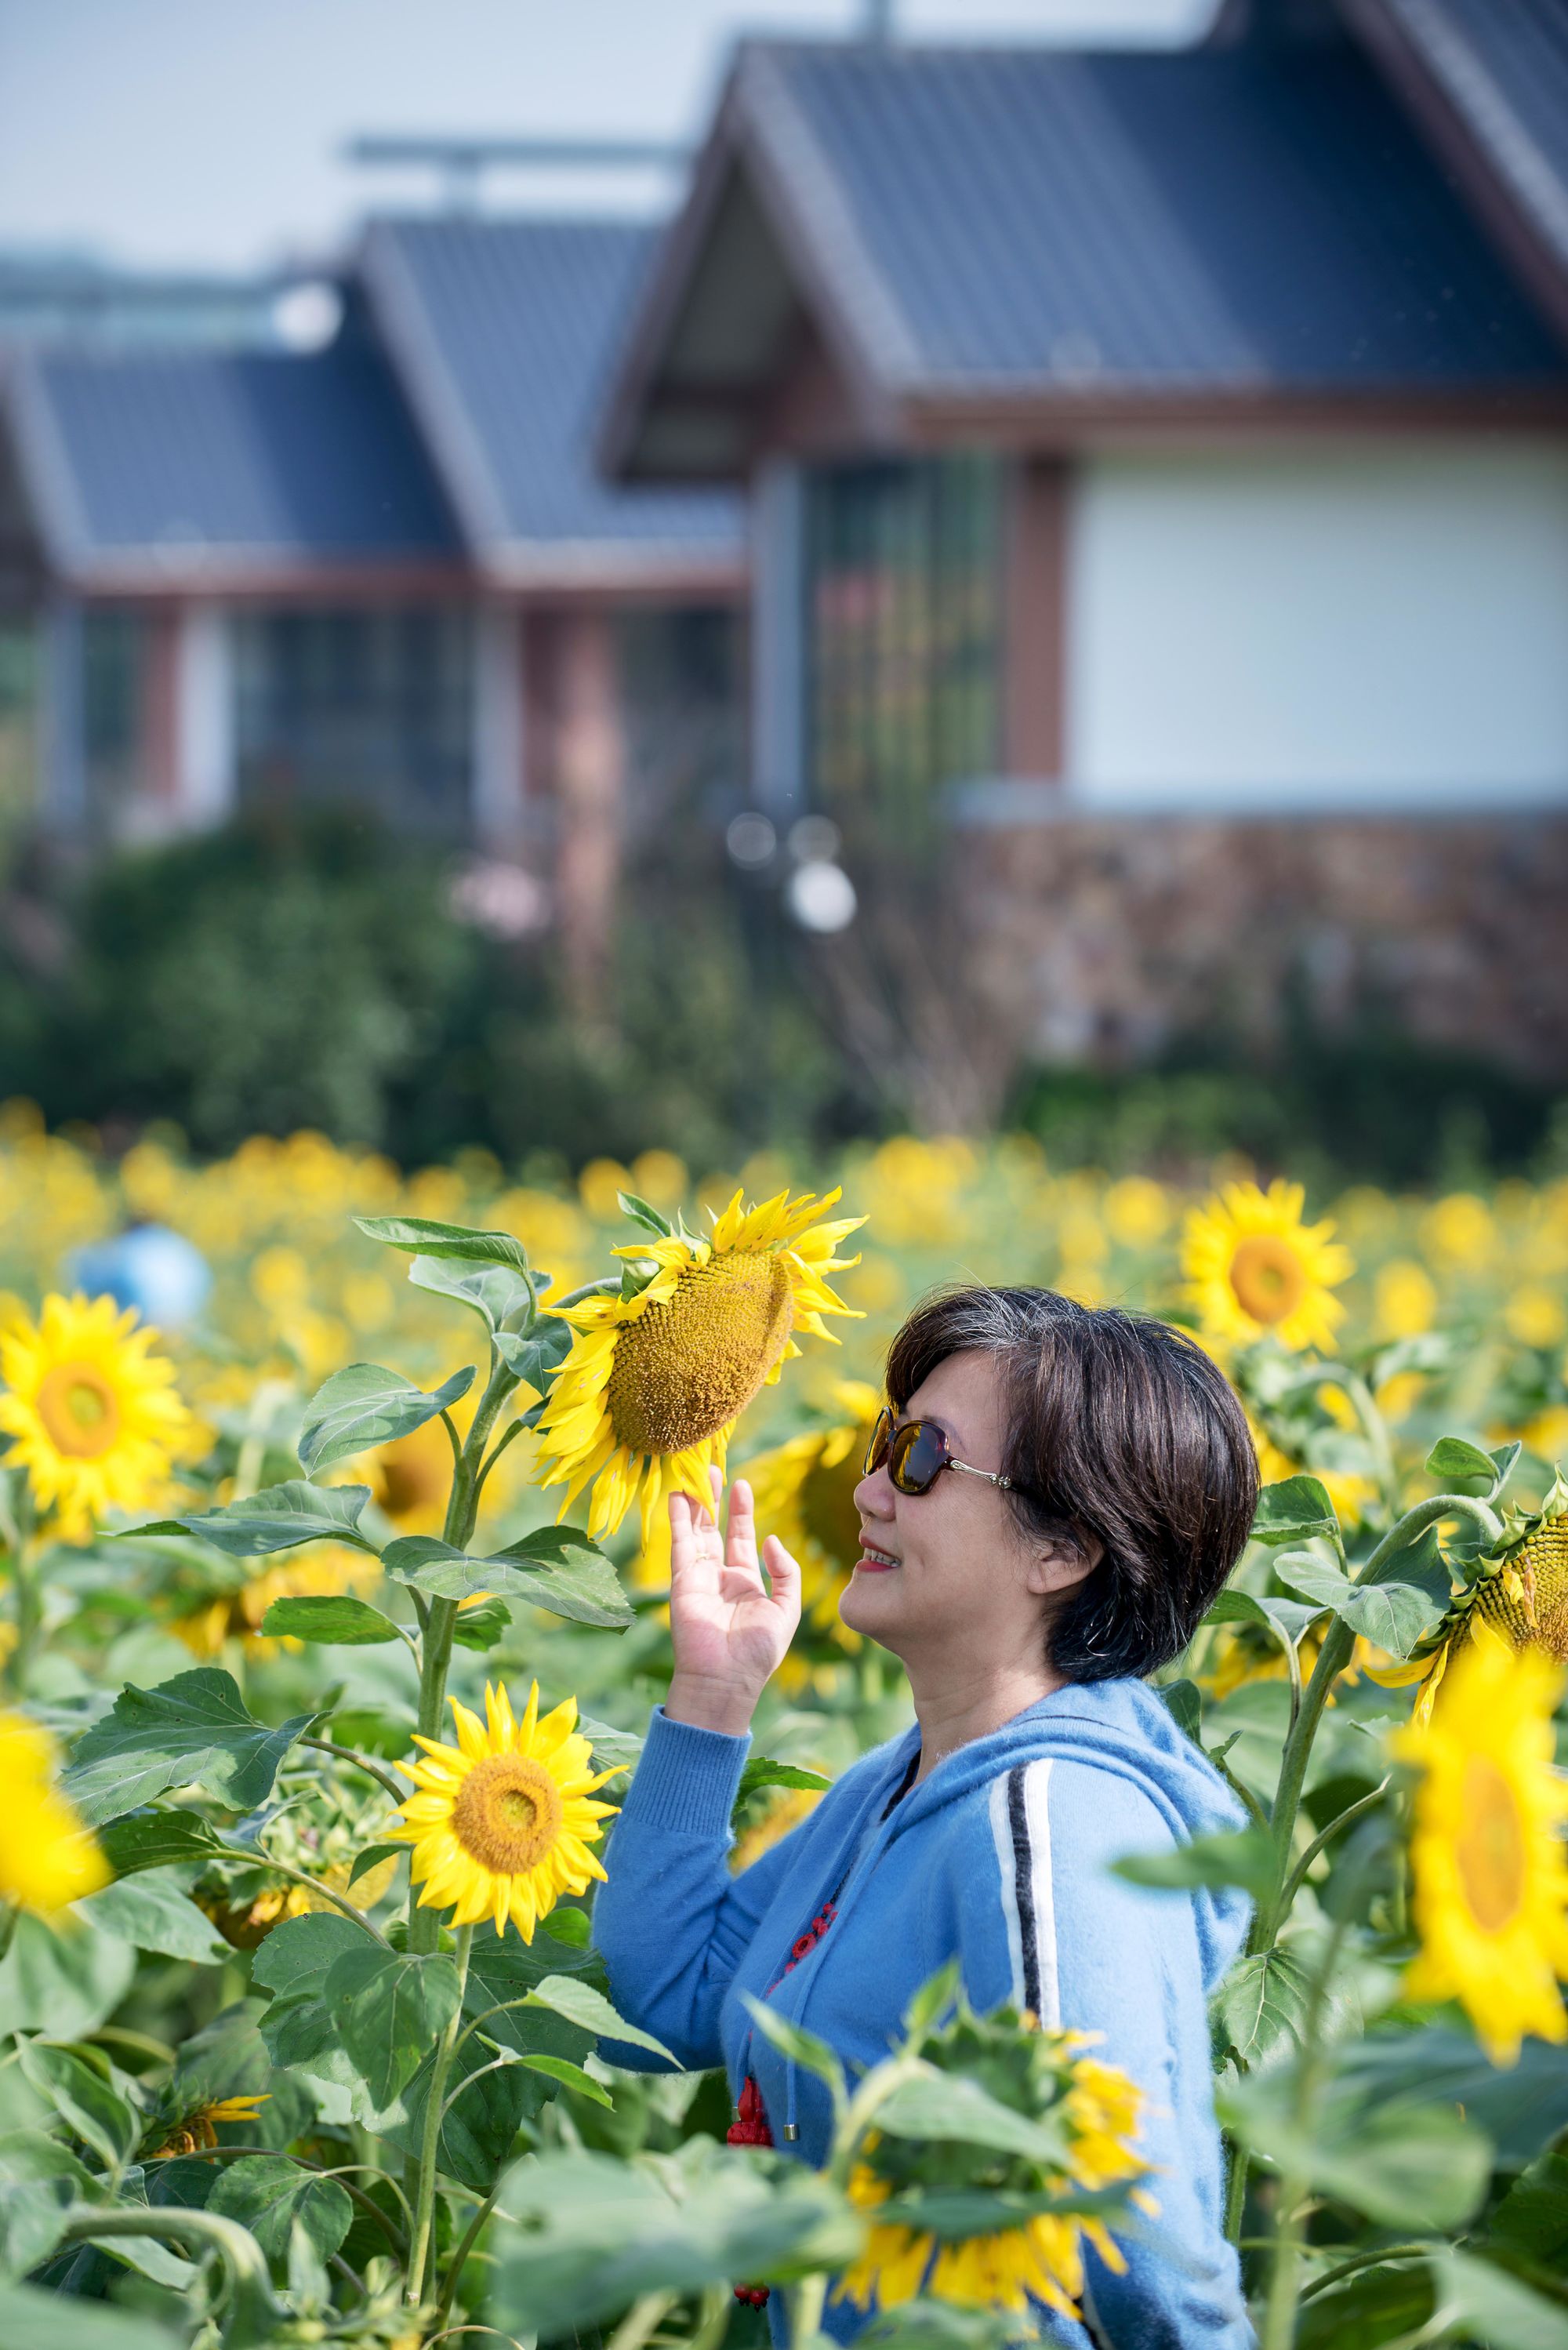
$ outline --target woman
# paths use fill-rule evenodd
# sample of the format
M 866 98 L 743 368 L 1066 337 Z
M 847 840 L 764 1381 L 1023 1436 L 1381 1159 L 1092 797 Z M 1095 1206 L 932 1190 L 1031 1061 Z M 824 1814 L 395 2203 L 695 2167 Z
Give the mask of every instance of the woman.
M 1179 1655 L 1244 1545 L 1256 1502 L 1256 1461 L 1240 1404 L 1207 1356 L 1168 1326 L 1036 1290 L 975 1288 L 922 1304 L 896 1336 L 886 1366 L 888 1401 L 857 1492 L 864 1547 L 840 1606 L 845 1622 L 902 1659 L 913 1693 L 916 1726 L 850 1769 L 802 1825 L 737 1877 L 727 1869 L 730 1817 L 758 1694 L 786 1651 L 799 1616 L 799 1570 L 775 1537 L 757 1555 L 749 1489 L 733 1485 L 724 1544 L 713 1516 L 672 1499 L 672 1678 L 617 1826 L 595 1927 L 618 2007 L 696 2067 L 723 2064 L 750 2116 L 761 2102 L 774 2140 L 820 2162 L 830 2127 L 826 2091 L 753 2030 L 742 1994 L 764 1999 L 863 2068 L 885 2054 L 913 1991 L 955 1955 L 978 2011 L 1009 2002 L 1062 2025 L 1103 2035 L 1097 2054 L 1131 2074 L 1147 2098 L 1140 2150 L 1156 2167 L 1161 2243 L 1129 2240 L 1125 2274 L 1088 2254 L 1084 2326 L 1051 2319 L 1047 2340 L 1124 2350 L 1227 2350 L 1248 2340 L 1235 2256 L 1220 2233 L 1221 2155 L 1211 2107 L 1206 1996 L 1238 1950 L 1247 1918 L 1240 1896 L 1150 1894 L 1108 1873 L 1112 1860 L 1241 1824 L 1234 1799 L 1143 1678 Z M 830 2302 L 829 2329 L 845 2338 L 865 2319 Z

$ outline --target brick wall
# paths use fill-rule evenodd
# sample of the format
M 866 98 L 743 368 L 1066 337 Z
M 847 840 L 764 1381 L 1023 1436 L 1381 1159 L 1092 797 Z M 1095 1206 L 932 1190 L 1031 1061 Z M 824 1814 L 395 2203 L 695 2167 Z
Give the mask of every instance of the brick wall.
M 964 832 L 959 867 L 973 983 L 1033 1057 L 1116 1065 L 1147 1060 L 1175 1039 L 1218 1030 L 1267 1045 L 1293 994 L 1316 1024 L 1331 1032 L 1374 1013 L 1429 1045 L 1483 1053 L 1546 1082 L 1568 1080 L 1568 812 L 1501 816 L 1245 821 L 1153 816 L 1073 817 Z

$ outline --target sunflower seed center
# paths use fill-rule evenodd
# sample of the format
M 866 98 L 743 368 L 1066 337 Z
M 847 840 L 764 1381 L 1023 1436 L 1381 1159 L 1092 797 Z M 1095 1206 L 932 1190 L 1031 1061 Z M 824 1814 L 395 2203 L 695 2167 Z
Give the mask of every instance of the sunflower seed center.
M 1459 1871 L 1467 1901 L 1482 1931 L 1498 1934 L 1515 1918 L 1523 1902 L 1526 1875 L 1525 1838 L 1514 1794 L 1501 1770 L 1488 1757 L 1473 1754 L 1466 1760 L 1463 1782 L 1464 1824 L 1456 1846 Z
M 119 1404 L 111 1383 L 95 1366 L 62 1363 L 49 1371 L 41 1382 L 36 1399 L 39 1415 L 57 1451 L 70 1458 L 95 1459 L 110 1450 L 119 1433 L 120 1422 Z
M 1300 1258 L 1287 1242 L 1273 1234 L 1252 1234 L 1239 1242 L 1232 1254 L 1228 1274 L 1230 1284 L 1240 1306 L 1253 1320 L 1268 1326 L 1283 1320 L 1300 1303 L 1306 1287 L 1306 1274 Z
M 469 1856 L 496 1875 L 520 1874 L 537 1866 L 553 1849 L 562 1825 L 563 1806 L 559 1790 L 545 1765 L 530 1757 L 500 1754 L 480 1760 L 469 1772 L 453 1801 L 452 1831 Z
M 732 1422 L 758 1390 L 783 1354 L 792 1328 L 793 1299 L 787 1270 L 776 1253 L 733 1253 L 682 1274 L 675 1293 L 618 1330 L 615 1364 L 606 1389 L 607 1408 L 618 1441 L 633 1454 L 669 1454 L 699 1443 Z

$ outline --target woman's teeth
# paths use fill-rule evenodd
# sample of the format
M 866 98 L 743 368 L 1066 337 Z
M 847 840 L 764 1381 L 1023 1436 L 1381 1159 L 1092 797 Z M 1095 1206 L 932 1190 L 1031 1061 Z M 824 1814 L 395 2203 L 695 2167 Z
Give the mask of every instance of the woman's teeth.
M 862 1563 L 877 1570 L 893 1569 L 900 1564 L 896 1558 L 867 1544 L 862 1544 Z

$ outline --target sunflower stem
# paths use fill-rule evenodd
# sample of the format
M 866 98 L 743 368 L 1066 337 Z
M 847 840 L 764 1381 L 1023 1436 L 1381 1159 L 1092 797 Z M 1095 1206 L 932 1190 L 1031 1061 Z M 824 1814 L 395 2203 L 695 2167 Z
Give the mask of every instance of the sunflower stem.
M 473 1929 L 470 1924 L 459 1929 L 456 1954 L 458 1996 L 453 2012 L 441 2035 L 431 2073 L 424 2114 L 415 2202 L 414 2227 L 407 2283 L 409 2305 L 419 2307 L 424 2299 L 426 2269 L 432 2264 L 432 2240 L 437 2164 L 442 2122 L 444 2091 L 462 2016 Z

